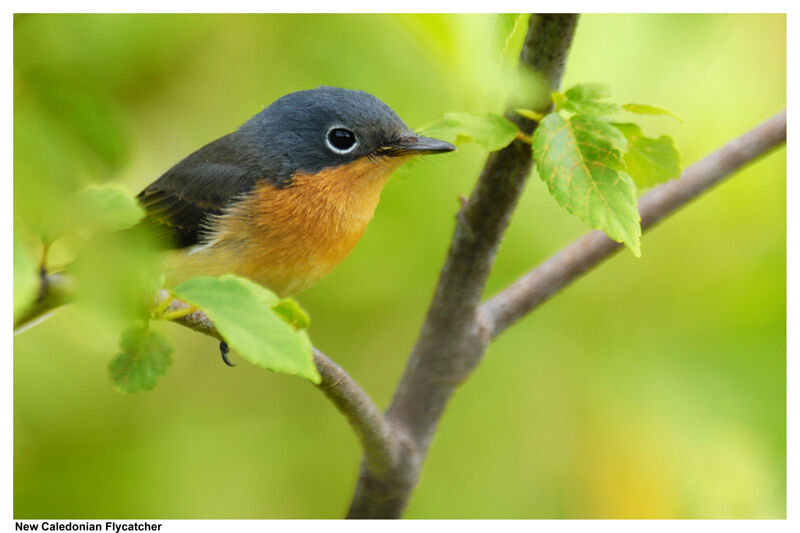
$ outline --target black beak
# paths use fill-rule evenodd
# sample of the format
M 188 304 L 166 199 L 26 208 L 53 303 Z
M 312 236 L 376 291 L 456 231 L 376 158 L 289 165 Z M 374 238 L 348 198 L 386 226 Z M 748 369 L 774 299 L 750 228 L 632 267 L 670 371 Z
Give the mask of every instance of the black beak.
M 390 157 L 410 155 L 422 155 L 435 154 L 454 151 L 457 147 L 447 142 L 432 138 L 422 136 L 412 135 L 386 144 L 385 146 L 381 147 L 381 152 Z

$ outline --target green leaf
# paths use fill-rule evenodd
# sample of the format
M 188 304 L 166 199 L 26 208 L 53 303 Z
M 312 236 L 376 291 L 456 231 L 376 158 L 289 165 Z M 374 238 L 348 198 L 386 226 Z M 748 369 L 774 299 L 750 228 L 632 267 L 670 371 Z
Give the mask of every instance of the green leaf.
M 657 106 L 642 104 L 629 103 L 622 106 L 626 111 L 633 113 L 644 115 L 668 115 L 678 120 L 683 123 L 683 119 L 675 113 L 669 110 Z
M 656 139 L 644 136 L 638 125 L 630 123 L 616 123 L 612 125 L 624 134 L 628 142 L 628 150 L 624 157 L 625 168 L 636 184 L 639 189 L 647 188 L 680 176 L 682 170 L 681 163 L 681 157 L 671 137 L 664 135 Z
M 289 324 L 295 329 L 300 329 L 302 330 L 310 328 L 310 317 L 304 309 L 295 301 L 291 299 L 283 299 L 272 307 L 273 311 L 281 318 Z
M 574 115 L 568 120 L 553 112 L 542 121 L 533 136 L 533 149 L 538 173 L 558 203 L 592 227 L 603 231 L 611 238 L 626 245 L 636 256 L 640 256 L 640 216 L 637 209 L 636 190 L 633 180 L 624 171 L 623 154 L 626 148 L 626 139 L 618 129 L 594 116 Z
M 78 217 L 82 220 L 84 229 L 93 229 L 112 232 L 132 227 L 144 217 L 145 212 L 135 199 L 121 188 L 112 185 L 90 186 L 78 193 L 76 199 L 76 206 Z
M 313 361 L 311 341 L 305 331 L 295 329 L 272 309 L 279 301 L 278 297 L 267 289 L 246 279 L 231 275 L 225 275 L 218 278 L 208 277 L 193 278 L 182 283 L 172 291 L 173 295 L 205 311 L 229 346 L 234 349 L 247 361 L 258 366 L 278 372 L 304 377 L 316 384 L 320 382 L 321 378 Z
M 165 375 L 168 368 L 172 363 L 171 355 L 173 351 L 172 347 L 164 336 L 141 325 L 127 327 L 122 333 L 120 341 L 121 352 L 109 363 L 109 370 L 112 381 L 115 387 L 123 393 L 134 393 L 153 389 L 158 381 Z
M 39 275 L 37 262 L 27 248 L 22 239 L 15 230 L 13 237 L 13 266 L 14 270 L 13 291 L 13 312 L 15 316 L 27 307 L 33 302 L 37 295 L 39 284 Z
M 442 118 L 423 128 L 424 134 L 450 142 L 458 144 L 462 142 L 474 141 L 490 151 L 496 151 L 510 144 L 516 137 L 519 131 L 514 123 L 502 116 L 492 113 L 480 116 L 458 113 L 446 113 Z
M 571 112 L 578 114 L 593 115 L 610 115 L 622 111 L 622 107 L 615 103 L 602 101 L 612 96 L 612 93 L 609 87 L 601 84 L 581 84 L 573 87 L 568 90 L 563 94 L 564 100 L 559 107 Z

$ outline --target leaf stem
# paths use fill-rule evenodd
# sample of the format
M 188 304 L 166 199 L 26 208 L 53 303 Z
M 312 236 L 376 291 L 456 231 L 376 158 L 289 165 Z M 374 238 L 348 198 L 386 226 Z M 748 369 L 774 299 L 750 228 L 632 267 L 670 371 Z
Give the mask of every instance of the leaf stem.
M 170 294 L 160 302 L 152 309 L 150 314 L 153 319 L 158 319 L 162 318 L 162 315 L 174 300 L 175 298 Z
M 540 122 L 544 119 L 545 115 L 530 109 L 516 109 L 515 112 L 520 115 L 524 117 L 535 121 Z
M 178 319 L 186 316 L 198 311 L 198 308 L 194 306 L 190 306 L 168 313 L 164 313 L 160 315 L 159 319 L 170 321 Z
M 532 145 L 533 139 L 531 135 L 527 135 L 521 131 L 517 133 L 516 139 L 529 145 Z

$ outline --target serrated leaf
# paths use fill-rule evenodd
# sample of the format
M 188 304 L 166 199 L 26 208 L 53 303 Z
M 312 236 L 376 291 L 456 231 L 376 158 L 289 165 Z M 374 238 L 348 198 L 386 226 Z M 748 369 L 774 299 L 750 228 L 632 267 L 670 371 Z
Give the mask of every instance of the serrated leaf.
M 577 114 L 592 115 L 610 115 L 622 111 L 622 107 L 615 103 L 603 101 L 613 95 L 609 87 L 601 84 L 582 84 L 572 87 L 563 94 L 563 100 L 558 107 Z
M 555 112 L 544 118 L 534 133 L 532 145 L 538 173 L 558 203 L 592 227 L 603 231 L 612 239 L 625 244 L 636 256 L 640 256 L 640 216 L 637 209 L 636 190 L 633 180 L 624 170 L 623 156 L 627 143 L 621 132 L 610 124 L 592 116 L 574 115 L 568 121 Z
M 683 123 L 683 120 L 680 116 L 673 112 L 664 108 L 657 106 L 642 104 L 629 103 L 622 106 L 625 110 L 635 114 L 648 115 L 667 115 L 672 117 Z
M 304 309 L 295 301 L 291 299 L 284 299 L 277 303 L 272 308 L 275 313 L 295 329 L 299 329 L 303 330 L 310 328 L 310 317 Z
M 19 312 L 23 310 L 33 302 L 37 295 L 39 284 L 39 275 L 37 262 L 15 230 L 13 237 L 13 266 L 14 270 L 13 289 L 13 312 L 15 317 Z
M 628 142 L 628 149 L 624 157 L 625 169 L 640 189 L 648 188 L 680 176 L 682 170 L 681 165 L 681 157 L 671 137 L 664 135 L 658 138 L 651 138 L 644 135 L 638 125 L 630 123 L 616 123 L 612 125 L 622 132 Z
M 457 144 L 470 141 L 476 142 L 490 151 L 496 151 L 510 144 L 516 137 L 519 131 L 515 124 L 501 115 L 489 114 L 479 116 L 460 113 L 446 113 L 443 117 L 422 129 L 426 135 Z
M 102 185 L 88 187 L 77 194 L 76 199 L 79 218 L 83 220 L 84 228 L 112 232 L 132 227 L 144 217 L 145 213 L 143 209 L 130 194 L 117 186 L 109 185 Z
M 193 278 L 182 283 L 171 292 L 174 296 L 203 310 L 213 322 L 230 347 L 237 351 L 248 362 L 273 371 L 304 377 L 316 384 L 322 380 L 313 362 L 311 341 L 305 331 L 295 329 L 272 309 L 279 301 L 278 297 L 267 289 L 246 279 L 231 275 L 225 275 L 218 278 L 209 277 Z
M 122 333 L 120 340 L 121 352 L 109 363 L 109 372 L 114 386 L 123 393 L 136 393 L 154 388 L 157 382 L 165 375 L 168 368 L 172 363 L 171 355 L 173 351 L 172 347 L 164 336 L 141 325 L 137 325 L 126 328 Z

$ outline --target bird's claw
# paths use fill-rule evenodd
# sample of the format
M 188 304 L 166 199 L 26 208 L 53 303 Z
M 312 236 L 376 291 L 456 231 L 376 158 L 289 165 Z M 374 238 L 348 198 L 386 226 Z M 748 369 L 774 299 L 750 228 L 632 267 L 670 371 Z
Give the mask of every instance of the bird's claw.
M 219 347 L 222 359 L 225 364 L 230 367 L 236 366 L 232 363 L 231 363 L 227 356 L 230 351 L 229 347 L 225 341 L 220 341 Z

